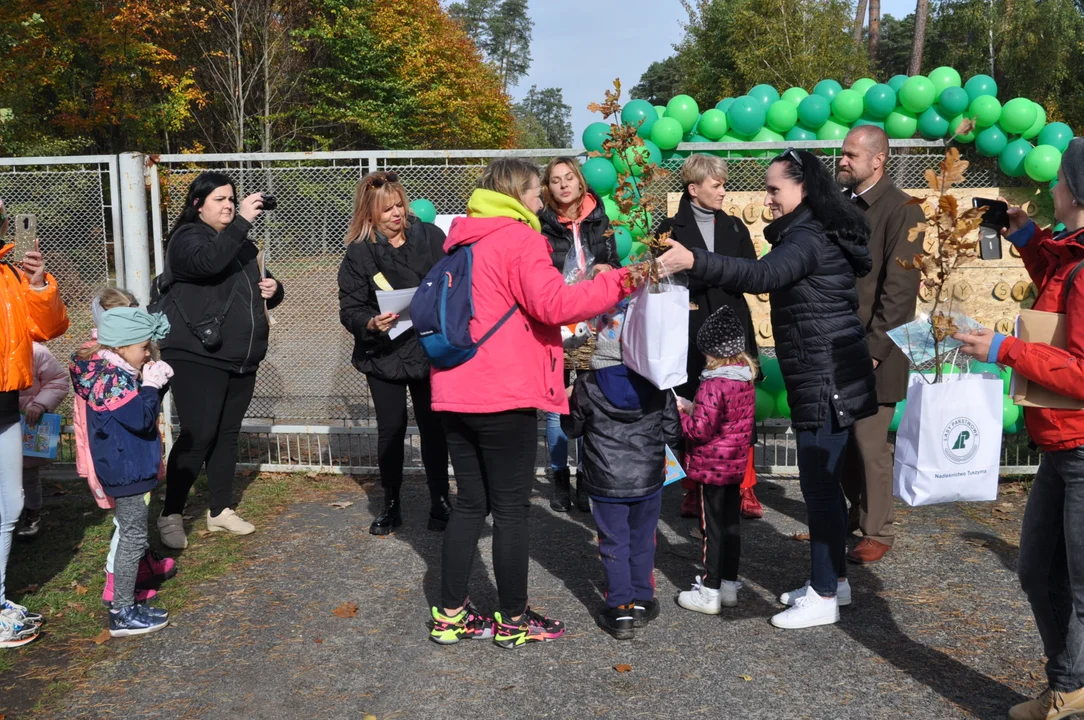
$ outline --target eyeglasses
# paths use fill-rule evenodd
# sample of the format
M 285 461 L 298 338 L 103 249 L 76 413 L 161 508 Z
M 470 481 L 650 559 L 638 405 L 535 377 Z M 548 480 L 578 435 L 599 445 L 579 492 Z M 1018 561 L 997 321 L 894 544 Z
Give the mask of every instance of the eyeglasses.
M 367 183 L 376 190 L 388 183 L 396 183 L 400 181 L 397 174 L 393 172 L 389 172 L 372 176 L 368 179 Z
M 804 170 L 804 163 L 796 150 L 792 148 L 788 148 L 776 159 L 792 159 L 800 168 Z

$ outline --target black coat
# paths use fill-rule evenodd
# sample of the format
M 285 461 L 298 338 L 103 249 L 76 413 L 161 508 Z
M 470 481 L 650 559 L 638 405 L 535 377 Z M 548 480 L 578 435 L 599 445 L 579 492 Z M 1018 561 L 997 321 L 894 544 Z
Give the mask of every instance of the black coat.
M 247 237 L 252 225 L 239 215 L 220 233 L 200 220 L 178 227 L 168 242 L 163 286 L 168 289 L 159 306 L 171 322 L 171 330 L 161 344 L 163 359 L 191 361 L 237 373 L 254 373 L 267 353 L 269 332 L 264 300 L 258 287 L 261 277 L 258 260 L 258 249 Z M 216 350 L 208 351 L 187 324 L 195 326 L 221 316 L 222 345 Z M 283 301 L 284 291 L 281 282 L 273 297 L 267 300 L 266 307 L 270 310 Z
M 562 427 L 569 439 L 583 437 L 584 456 L 582 462 L 586 470 L 585 485 L 589 494 L 608 498 L 637 498 L 652 494 L 661 488 L 665 479 L 666 462 L 664 445 L 669 444 L 677 453 L 680 449 L 682 438 L 681 422 L 673 392 L 649 387 L 647 403 L 636 409 L 619 408 L 610 402 L 596 381 L 596 372 L 578 373 L 570 403 L 570 416 L 562 416 Z
M 610 227 L 603 202 L 593 190 L 587 189 L 598 205 L 580 224 L 580 242 L 593 254 L 595 264 L 606 264 L 616 268 L 620 266 L 620 259 L 617 254 L 616 243 L 612 235 L 608 237 L 604 235 Z M 539 215 L 542 232 L 551 245 L 551 258 L 555 267 L 563 273 L 567 254 L 573 247 L 574 239 L 572 230 L 560 222 L 556 211 L 546 206 Z
M 690 399 L 694 397 L 699 386 L 701 373 L 705 367 L 706 359 L 696 346 L 696 337 L 701 327 L 710 315 L 726 304 L 733 309 L 742 325 L 746 338 L 746 351 L 755 359 L 758 354 L 755 331 L 747 301 L 741 292 L 732 292 L 717 286 L 712 286 L 689 274 L 688 280 L 691 308 L 689 322 L 689 350 L 687 367 L 688 381 L 674 390 L 681 396 Z M 719 256 L 757 260 L 756 252 L 749 232 L 744 223 L 720 210 L 715 213 L 714 254 Z M 683 193 L 676 215 L 662 222 L 656 232 L 660 235 L 670 230 L 671 238 L 691 250 L 708 251 L 694 214 L 689 194 Z
M 868 228 L 860 217 L 855 239 L 845 239 L 832 232 L 827 234 L 808 208 L 801 207 L 766 227 L 765 237 L 774 248 L 760 261 L 726 259 L 697 249 L 692 274 L 705 282 L 738 291 L 753 293 L 770 292 L 772 321 L 780 367 L 787 390 L 793 425 L 798 430 L 820 428 L 831 411 L 841 427 L 877 413 L 875 378 L 865 330 L 857 315 L 858 301 L 855 279 L 870 272 L 871 260 L 867 246 Z
M 443 257 L 444 232 L 434 225 L 414 220 L 406 230 L 406 242 L 398 248 L 393 248 L 385 237 L 377 232 L 376 241 L 360 240 L 349 243 L 338 273 L 340 322 L 355 338 L 352 362 L 358 371 L 389 381 L 414 380 L 428 378 L 429 362 L 412 328 L 393 340 L 385 333 L 370 331 L 366 327 L 370 319 L 381 314 L 376 294 L 378 287 L 373 278 L 380 273 L 395 290 L 416 288 L 434 264 Z

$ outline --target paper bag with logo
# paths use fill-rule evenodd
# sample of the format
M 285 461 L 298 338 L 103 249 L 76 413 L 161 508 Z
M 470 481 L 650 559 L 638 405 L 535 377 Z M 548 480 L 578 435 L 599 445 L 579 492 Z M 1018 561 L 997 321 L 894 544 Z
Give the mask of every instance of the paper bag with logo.
M 649 283 L 634 293 L 626 315 L 622 337 L 623 363 L 660 389 L 669 389 L 685 383 L 687 378 L 687 359 L 689 340 L 689 288 L 665 281 L 653 286 Z
M 1002 433 L 1002 383 L 995 374 L 943 375 L 943 382 L 931 385 L 915 374 L 907 393 L 907 405 L 896 435 L 894 470 L 894 495 L 912 506 L 959 501 L 988 501 L 996 499 L 1000 464 Z

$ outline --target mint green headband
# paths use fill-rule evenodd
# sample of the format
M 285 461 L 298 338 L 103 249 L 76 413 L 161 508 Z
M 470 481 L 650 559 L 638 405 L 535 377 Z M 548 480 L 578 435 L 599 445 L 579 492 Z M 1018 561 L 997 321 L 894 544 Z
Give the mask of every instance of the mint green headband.
M 163 313 L 150 314 L 141 308 L 120 307 L 108 310 L 102 314 L 98 327 L 98 342 L 107 346 L 117 348 L 140 343 L 149 340 L 162 340 L 170 331 L 170 323 Z

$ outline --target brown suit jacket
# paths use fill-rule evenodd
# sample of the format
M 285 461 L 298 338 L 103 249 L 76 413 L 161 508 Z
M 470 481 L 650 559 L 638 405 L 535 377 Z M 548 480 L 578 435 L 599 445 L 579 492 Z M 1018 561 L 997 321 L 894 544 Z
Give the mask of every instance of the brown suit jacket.
M 878 402 L 883 405 L 893 404 L 905 398 L 910 361 L 886 334 L 890 330 L 915 319 L 920 273 L 902 269 L 896 259 L 908 260 L 921 251 L 922 235 L 912 243 L 907 242 L 909 230 L 925 219 L 921 206 L 904 204 L 912 197 L 896 187 L 891 179 L 887 176 L 852 202 L 865 212 L 870 228 L 869 248 L 873 261 L 872 272 L 856 281 L 860 304 L 858 314 L 867 331 L 867 341 L 872 357 L 879 362 L 876 372 Z

